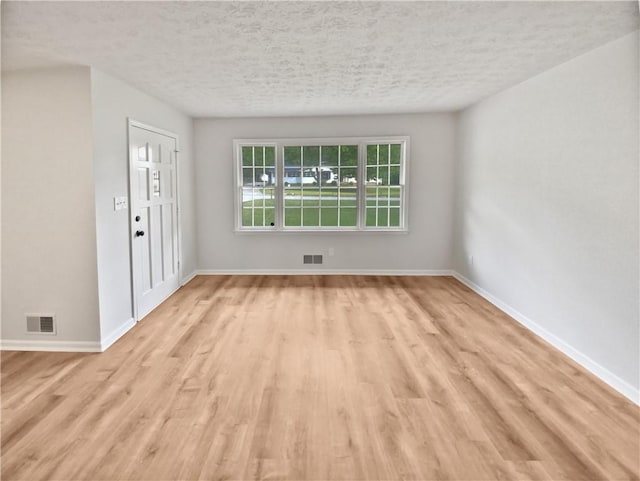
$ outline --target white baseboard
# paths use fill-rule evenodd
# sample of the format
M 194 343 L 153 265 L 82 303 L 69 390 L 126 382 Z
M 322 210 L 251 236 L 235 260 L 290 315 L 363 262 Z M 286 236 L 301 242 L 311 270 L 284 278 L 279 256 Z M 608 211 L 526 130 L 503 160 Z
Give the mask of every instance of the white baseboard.
M 193 271 L 193 272 L 184 278 L 182 280 L 180 285 L 183 286 L 190 282 L 194 278 L 198 275 L 198 271 Z
M 102 351 L 100 342 L 71 341 L 47 340 L 36 339 L 32 340 L 0 340 L 0 350 L 9 351 L 35 351 L 58 352 L 100 352 Z
M 640 405 L 640 391 L 586 355 L 544 328 L 529 318 L 478 285 L 455 271 L 452 274 L 455 278 L 511 317 L 538 336 L 549 343 L 603 381 L 617 391 L 638 405 Z
M 193 276 L 198 275 L 366 275 L 389 276 L 452 276 L 454 271 L 445 269 L 439 270 L 428 270 L 408 269 L 404 270 L 370 269 L 326 269 L 319 268 L 315 269 L 250 269 L 242 270 L 238 269 L 204 270 L 199 270 L 195 272 Z
M 100 342 L 80 341 L 71 341 L 40 339 L 0 340 L 0 350 L 7 351 L 31 351 L 54 352 L 103 352 L 127 332 L 136 324 L 133 319 L 129 319 L 124 323 L 113 331 L 104 339 Z
M 132 328 L 136 325 L 135 319 L 131 318 L 115 329 L 107 336 L 100 342 L 101 351 L 105 351 L 108 348 L 125 334 Z

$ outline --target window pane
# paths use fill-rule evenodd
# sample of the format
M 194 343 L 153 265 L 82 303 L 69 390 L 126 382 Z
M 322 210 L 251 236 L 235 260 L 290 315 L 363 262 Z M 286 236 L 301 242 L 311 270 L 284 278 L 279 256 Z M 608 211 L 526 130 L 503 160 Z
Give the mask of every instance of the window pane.
M 334 227 L 338 226 L 338 214 L 337 201 L 334 206 L 328 208 L 323 206 L 321 209 L 321 225 L 324 226 Z
M 304 146 L 303 149 L 303 164 L 306 166 L 320 166 L 320 146 Z
M 341 187 L 339 194 L 339 201 L 341 206 L 350 207 L 357 207 L 357 192 L 356 188 L 352 187 Z
M 287 166 L 284 170 L 284 183 L 285 187 L 295 185 L 299 186 L 301 184 L 302 174 L 302 169 L 299 167 Z
M 271 185 L 274 178 L 274 169 L 269 169 L 265 167 L 256 168 L 256 185 L 264 186 Z
M 320 173 L 317 167 L 307 167 L 305 166 L 302 170 L 302 178 L 301 182 L 303 186 L 317 185 L 319 181 L 319 177 Z
M 346 207 L 342 206 L 339 211 L 340 219 L 340 226 L 347 227 L 355 227 L 357 224 L 357 209 L 354 207 Z
M 253 164 L 253 151 L 252 147 L 248 146 L 243 146 L 242 149 L 242 162 L 243 166 L 252 166 Z
M 284 147 L 284 162 L 285 168 L 288 166 L 301 166 L 301 159 L 302 151 L 301 147 Z
M 400 227 L 400 209 L 398 208 L 391 208 L 389 212 L 389 226 L 394 227 Z
M 379 147 L 379 164 L 389 164 L 389 145 L 387 144 L 380 144 Z
M 336 173 L 337 168 L 323 167 L 312 167 L 305 170 L 305 175 L 312 176 L 314 180 L 313 184 L 317 185 L 326 186 L 335 186 L 338 177 Z
M 340 148 L 340 165 L 344 167 L 347 166 L 352 166 L 357 167 L 358 163 L 358 145 L 341 145 Z
M 388 212 L 386 208 L 382 209 L 378 207 L 377 216 L 377 226 L 379 227 L 383 227 L 388 226 Z
M 301 227 L 301 210 L 298 206 L 297 208 L 285 208 L 284 225 L 291 227 Z
M 253 185 L 255 179 L 254 174 L 254 169 L 252 168 L 243 168 L 242 171 L 242 185 Z
M 391 206 L 395 206 L 399 207 L 401 204 L 401 189 L 398 187 L 389 187 L 388 190 L 389 203 Z
M 253 205 L 254 195 L 254 190 L 256 190 L 252 187 L 243 187 L 242 192 L 242 196 L 243 196 L 242 200 L 243 206 L 249 206 Z M 249 205 L 248 202 L 252 202 Z
M 264 164 L 264 148 L 259 146 L 258 147 L 254 147 L 254 164 L 257 166 L 263 166 Z
M 396 165 L 400 165 L 401 159 L 401 144 L 391 144 L 390 148 L 391 154 L 390 159 L 391 157 L 391 163 Z
M 382 168 L 376 167 L 367 167 L 366 172 L 366 178 L 367 184 L 376 185 L 380 185 L 383 181 L 380 175 L 383 171 Z
M 377 165 L 378 163 L 378 156 L 377 151 L 378 153 L 377 145 L 367 145 L 367 165 Z
M 340 167 L 340 174 L 341 184 L 345 187 L 353 186 L 357 184 L 357 167 Z
M 313 208 L 303 208 L 302 211 L 303 218 L 302 223 L 303 226 L 319 226 L 319 210 L 317 207 Z
M 242 214 L 242 226 L 247 227 L 251 227 L 253 226 L 252 219 L 252 211 L 251 207 L 247 207 L 246 205 L 243 205 Z
M 376 207 L 372 208 L 367 207 L 366 212 L 366 226 L 371 227 L 376 227 L 377 225 L 377 220 L 376 215 L 377 209 L 375 208 Z
M 389 168 L 389 185 L 400 185 L 400 166 L 392 166 L 390 167 Z
M 339 146 L 321 146 L 321 166 L 336 167 L 338 166 L 338 154 Z
M 266 166 L 275 167 L 275 147 L 266 147 L 265 150 L 265 164 Z

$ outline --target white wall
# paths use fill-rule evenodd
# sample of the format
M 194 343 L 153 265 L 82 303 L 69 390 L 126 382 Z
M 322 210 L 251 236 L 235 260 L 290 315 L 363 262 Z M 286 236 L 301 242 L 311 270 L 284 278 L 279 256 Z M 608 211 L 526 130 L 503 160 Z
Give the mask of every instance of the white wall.
M 197 179 L 198 266 L 205 270 L 236 271 L 303 270 L 302 257 L 303 253 L 326 254 L 323 266 L 314 266 L 314 270 L 380 271 L 385 270 L 437 270 L 451 268 L 451 247 L 455 116 L 451 114 L 365 116 L 238 119 L 203 119 L 195 121 L 195 151 Z M 409 234 L 387 233 L 234 233 L 234 196 L 232 139 L 238 138 L 365 136 L 408 134 L 411 138 L 409 193 Z M 331 246 L 335 249 L 335 257 L 326 257 Z
M 2 73 L 2 276 L 2 316 L 1 337 L 4 343 L 12 340 L 77 342 L 96 343 L 99 339 L 98 300 L 95 243 L 95 224 L 91 103 L 89 69 L 84 67 Z M 56 313 L 58 336 L 26 334 L 25 313 Z
M 638 36 L 637 32 L 585 54 L 488 99 L 461 113 L 457 173 L 455 270 L 539 326 L 568 349 L 582 354 L 577 357 L 628 394 L 639 388 L 639 316 L 638 311 L 639 277 L 639 201 Z
M 91 69 L 91 90 L 93 105 L 93 122 L 97 248 L 101 329 L 103 339 L 108 338 L 132 318 L 128 210 L 114 211 L 113 197 L 128 195 L 127 117 L 178 134 L 180 143 L 179 164 L 179 189 L 181 213 L 183 274 L 188 275 L 196 269 L 194 182 L 192 147 L 192 122 L 191 118 L 138 90 L 97 70 Z

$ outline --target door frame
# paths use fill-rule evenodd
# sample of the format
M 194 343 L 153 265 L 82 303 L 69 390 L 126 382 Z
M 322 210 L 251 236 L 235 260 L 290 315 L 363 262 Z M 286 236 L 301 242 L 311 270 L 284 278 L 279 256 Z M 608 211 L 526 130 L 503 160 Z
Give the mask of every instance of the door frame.
M 175 160 L 176 164 L 175 175 L 175 183 L 176 215 L 178 266 L 177 265 L 178 289 L 182 284 L 182 236 L 181 221 L 180 194 L 179 182 L 180 176 L 179 172 L 180 168 L 179 155 L 180 150 L 179 143 L 179 137 L 176 133 L 137 121 L 127 116 L 127 144 L 128 184 L 127 188 L 129 209 L 128 210 L 129 255 L 130 265 L 131 293 L 131 307 L 132 317 L 136 323 L 140 320 L 138 311 L 137 294 L 137 282 L 134 270 L 135 265 L 134 258 L 134 218 L 136 214 L 133 211 L 133 194 L 134 190 L 132 184 L 134 177 L 132 173 L 132 153 L 131 138 L 132 128 L 138 128 L 169 137 L 175 140 Z

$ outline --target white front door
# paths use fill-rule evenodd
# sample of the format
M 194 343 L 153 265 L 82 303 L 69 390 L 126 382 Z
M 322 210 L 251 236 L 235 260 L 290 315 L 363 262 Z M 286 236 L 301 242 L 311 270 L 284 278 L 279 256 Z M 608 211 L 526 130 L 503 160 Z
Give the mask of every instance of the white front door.
M 139 321 L 178 288 L 180 283 L 179 264 L 177 190 L 177 162 L 178 140 L 176 135 L 129 120 L 130 212 L 134 318 Z

